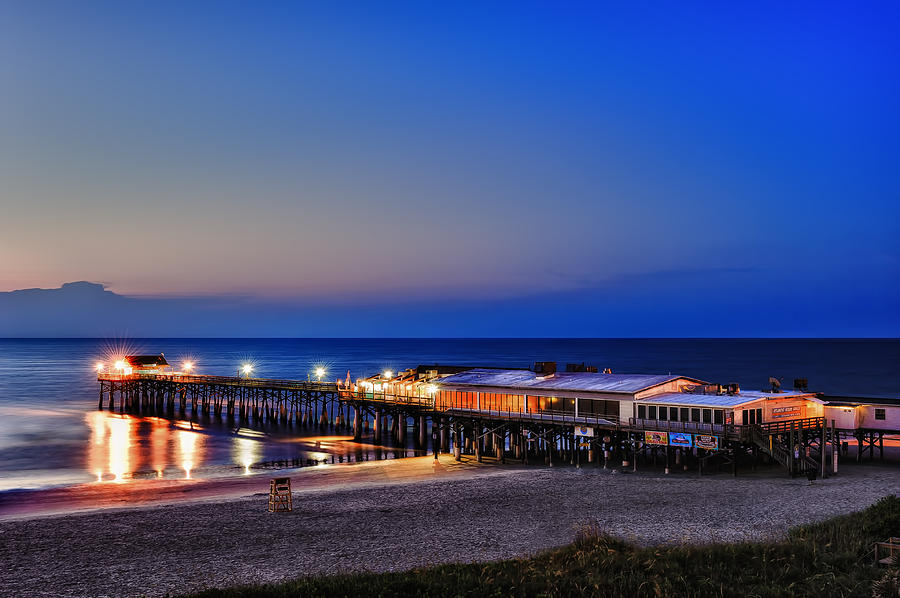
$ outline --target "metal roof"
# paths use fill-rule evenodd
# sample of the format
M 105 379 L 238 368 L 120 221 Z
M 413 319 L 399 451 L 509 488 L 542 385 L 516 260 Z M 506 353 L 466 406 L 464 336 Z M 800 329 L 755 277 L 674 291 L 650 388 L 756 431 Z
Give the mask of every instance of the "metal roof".
M 125 361 L 131 366 L 162 366 L 169 365 L 163 354 L 161 353 L 158 355 L 131 355 L 125 357 Z
M 827 405 L 837 406 L 842 405 L 879 405 L 900 406 L 900 398 L 884 397 L 860 396 L 826 395 L 819 396 Z
M 679 392 L 673 393 L 665 393 L 640 399 L 639 403 L 654 404 L 663 404 L 693 406 L 734 407 L 764 399 L 806 398 L 819 402 L 814 393 L 800 392 L 789 392 L 773 393 L 762 391 L 741 390 L 739 394 L 730 395 L 726 394 L 719 395 L 715 394 L 699 394 Z
M 551 376 L 541 376 L 529 370 L 508 370 L 475 368 L 442 379 L 437 383 L 441 386 L 481 386 L 514 388 L 523 390 L 566 391 L 577 391 L 631 394 L 678 379 L 688 379 L 695 383 L 702 383 L 702 381 L 678 375 L 616 374 L 609 374 L 586 372 L 557 372 Z

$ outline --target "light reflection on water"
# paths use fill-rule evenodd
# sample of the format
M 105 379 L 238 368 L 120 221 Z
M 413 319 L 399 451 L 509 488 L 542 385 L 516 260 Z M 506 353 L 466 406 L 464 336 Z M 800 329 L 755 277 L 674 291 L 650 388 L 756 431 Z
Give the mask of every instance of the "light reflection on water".
M 203 463 L 206 437 L 201 428 L 194 429 L 190 422 L 170 421 L 159 418 L 142 418 L 100 411 L 96 411 L 86 415 L 85 420 L 91 432 L 87 456 L 87 469 L 99 482 L 108 481 L 120 482 L 137 477 L 182 477 L 188 480 L 197 466 Z M 252 465 L 252 458 L 245 466 Z
M 85 481 L 92 480 L 103 483 L 122 483 L 135 479 L 191 479 L 255 473 L 271 468 L 301 466 L 322 466 L 333 463 L 405 456 L 413 453 L 403 449 L 396 449 L 354 442 L 349 434 L 323 433 L 314 429 L 271 429 L 266 431 L 247 428 L 235 428 L 222 421 L 210 420 L 170 420 L 158 417 L 142 417 L 97 410 L 84 414 L 83 419 L 90 433 L 85 445 Z

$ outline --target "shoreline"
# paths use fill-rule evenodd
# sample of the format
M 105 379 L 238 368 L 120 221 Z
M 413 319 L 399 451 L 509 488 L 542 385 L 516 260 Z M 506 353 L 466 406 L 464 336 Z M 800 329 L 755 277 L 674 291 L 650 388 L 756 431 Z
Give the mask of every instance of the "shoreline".
M 303 492 L 337 490 L 358 486 L 405 483 L 464 476 L 491 475 L 493 470 L 516 469 L 516 465 L 480 464 L 469 458 L 459 463 L 444 455 L 435 467 L 433 456 L 414 457 L 280 469 L 230 476 L 190 479 L 131 479 L 119 482 L 114 481 L 96 482 L 31 489 L 16 489 L 0 492 L 0 522 L 49 517 L 59 517 L 111 510 L 123 510 L 190 503 L 236 500 L 261 494 L 268 495 L 268 481 L 274 477 L 291 477 L 293 493 Z
M 839 476 L 814 483 L 766 472 L 738 477 L 722 474 L 702 477 L 649 471 L 627 474 L 594 468 L 501 466 L 468 462 L 459 464 L 444 455 L 436 469 L 431 456 L 278 473 L 292 478 L 294 512 L 266 513 L 269 475 L 253 475 L 237 481 L 173 485 L 171 492 L 153 494 L 139 488 L 124 505 L 113 492 L 108 503 L 89 511 L 61 512 L 61 501 L 73 498 L 71 494 L 44 503 L 44 510 L 28 515 L 6 513 L 0 524 L 0 596 L 37 595 L 77 596 L 161 596 L 217 587 L 281 581 L 302 576 L 355 571 L 390 571 L 448 562 L 477 562 L 526 556 L 571 542 L 579 525 L 591 525 L 638 544 L 712 543 L 782 538 L 789 527 L 865 508 L 887 494 L 900 494 L 900 479 L 895 465 L 846 467 Z

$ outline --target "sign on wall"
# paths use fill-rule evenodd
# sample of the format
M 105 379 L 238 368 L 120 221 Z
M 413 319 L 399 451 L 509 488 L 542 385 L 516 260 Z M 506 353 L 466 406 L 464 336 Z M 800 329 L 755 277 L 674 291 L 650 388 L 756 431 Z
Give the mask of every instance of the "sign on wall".
M 694 436 L 694 443 L 697 448 L 708 450 L 717 450 L 720 448 L 719 437 L 715 436 L 698 434 Z
M 667 432 L 647 431 L 645 433 L 645 444 L 652 445 L 667 446 L 668 444 Z
M 668 435 L 668 443 L 670 446 L 681 447 L 693 447 L 692 435 L 687 433 L 680 433 L 670 432 Z
M 801 407 L 797 405 L 793 406 L 776 407 L 772 409 L 772 415 L 773 419 L 786 418 L 792 418 L 796 417 L 799 418 L 801 413 Z
M 574 431 L 575 436 L 590 437 L 594 436 L 594 429 L 586 426 L 575 426 Z

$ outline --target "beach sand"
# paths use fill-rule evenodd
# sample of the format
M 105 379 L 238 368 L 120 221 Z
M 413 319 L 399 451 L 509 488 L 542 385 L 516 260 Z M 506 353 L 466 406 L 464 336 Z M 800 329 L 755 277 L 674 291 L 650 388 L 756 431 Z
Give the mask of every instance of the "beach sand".
M 789 527 L 865 508 L 887 494 L 900 494 L 900 470 L 894 465 L 845 466 L 838 477 L 809 483 L 806 479 L 790 479 L 774 470 L 747 476 L 610 472 L 598 468 L 498 466 L 456 462 L 444 456 L 436 467 L 430 457 L 276 472 L 293 478 L 294 512 L 279 514 L 266 513 L 269 474 L 205 481 L 147 481 L 82 485 L 70 488 L 7 494 L 0 505 L 0 596 L 160 596 L 229 585 L 278 581 L 308 574 L 400 570 L 433 563 L 481 561 L 521 556 L 570 542 L 578 525 L 594 524 L 620 537 L 643 543 L 718 542 L 781 537 Z

